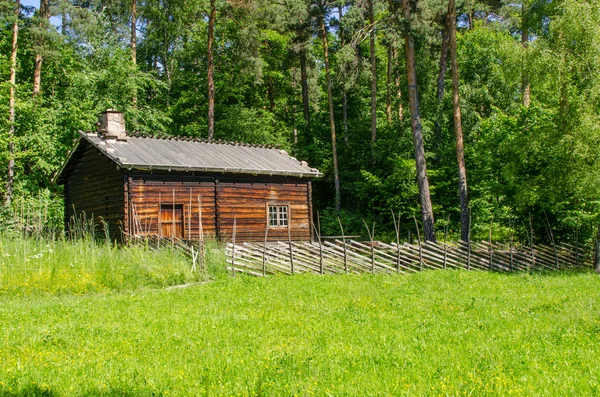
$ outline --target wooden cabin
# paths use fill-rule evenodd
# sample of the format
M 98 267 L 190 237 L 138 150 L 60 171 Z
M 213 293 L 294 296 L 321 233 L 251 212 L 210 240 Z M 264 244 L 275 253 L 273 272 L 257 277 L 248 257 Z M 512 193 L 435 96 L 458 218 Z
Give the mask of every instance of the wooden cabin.
M 100 231 L 105 224 L 112 239 L 125 240 L 132 236 L 146 236 L 155 235 L 196 240 L 201 234 L 227 240 L 231 239 L 235 223 L 237 241 L 263 241 L 266 233 L 270 241 L 287 240 L 289 234 L 293 240 L 309 240 L 312 236 L 311 179 L 321 176 L 319 171 L 288 155 L 285 151 L 266 146 L 202 141 L 197 139 L 145 137 L 126 133 L 123 114 L 110 109 L 100 115 L 99 128 L 97 132 L 82 132 L 64 165 L 56 175 L 55 181 L 64 186 L 65 220 L 66 227 L 84 219 L 93 222 Z

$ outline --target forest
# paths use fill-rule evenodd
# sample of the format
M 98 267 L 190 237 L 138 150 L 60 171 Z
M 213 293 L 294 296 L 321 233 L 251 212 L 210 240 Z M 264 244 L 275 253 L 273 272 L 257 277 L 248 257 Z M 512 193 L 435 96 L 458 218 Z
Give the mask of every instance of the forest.
M 324 172 L 324 177 L 313 182 L 315 211 L 323 234 L 339 235 L 341 222 L 347 234 L 366 235 L 365 225 L 375 225 L 375 234 L 381 238 L 393 236 L 395 219 L 400 218 L 402 239 L 418 224 L 424 239 L 459 238 L 505 239 L 512 236 L 523 241 L 578 240 L 593 239 L 600 217 L 600 2 L 595 0 L 337 0 L 42 0 L 39 7 L 24 6 L 18 1 L 0 0 L 0 186 L 2 227 L 6 229 L 12 214 L 43 208 L 46 222 L 62 228 L 61 191 L 51 180 L 68 155 L 79 130 L 94 130 L 98 113 L 110 107 L 125 112 L 128 130 L 150 135 L 166 135 L 275 145 Z

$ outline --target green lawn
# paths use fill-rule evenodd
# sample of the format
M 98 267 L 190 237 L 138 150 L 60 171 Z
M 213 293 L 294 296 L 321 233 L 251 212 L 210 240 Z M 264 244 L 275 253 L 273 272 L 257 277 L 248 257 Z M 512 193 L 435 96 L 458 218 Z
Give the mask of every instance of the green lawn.
M 183 289 L 96 293 L 82 296 L 0 296 L 0 396 L 71 395 L 101 396 L 174 395 L 248 396 L 373 395 L 600 395 L 600 277 L 590 273 L 515 275 L 458 271 L 433 271 L 415 275 L 305 276 L 258 278 L 227 278 Z

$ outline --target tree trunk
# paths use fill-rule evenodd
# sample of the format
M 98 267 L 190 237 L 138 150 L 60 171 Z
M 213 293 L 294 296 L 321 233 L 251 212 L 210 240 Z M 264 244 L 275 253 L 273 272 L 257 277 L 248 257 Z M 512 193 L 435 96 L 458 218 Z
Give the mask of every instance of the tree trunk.
M 208 87 L 208 139 L 210 140 L 214 139 L 214 99 L 215 95 L 214 76 L 214 62 L 213 55 L 214 33 L 214 28 L 216 16 L 216 11 L 215 0 L 210 0 L 210 10 L 208 32 L 208 71 L 207 75 Z
M 137 15 L 136 0 L 132 0 L 131 9 L 131 46 L 132 62 L 134 69 L 137 65 L 137 42 L 136 35 Z M 135 110 L 137 107 L 137 87 L 134 87 L 134 90 L 132 98 L 132 105 Z
M 343 119 L 344 141 L 346 147 L 349 143 L 348 130 L 347 104 L 347 96 L 346 87 L 344 82 L 342 82 L 342 103 Z M 342 23 L 343 13 L 343 8 L 341 4 L 338 6 L 339 18 L 339 23 L 340 47 L 344 47 L 345 43 L 344 31 Z
M 16 0 L 15 4 L 13 29 L 11 57 L 10 76 L 9 113 L 9 123 L 8 146 L 8 155 L 9 159 L 8 163 L 6 189 L 5 198 L 4 202 L 5 206 L 10 206 L 12 201 L 14 176 L 15 156 L 15 145 L 14 141 L 15 133 L 15 99 L 17 54 L 18 42 L 18 33 L 19 27 L 18 23 L 20 11 L 20 0 Z
M 134 66 L 137 64 L 137 41 L 136 37 L 137 15 L 137 7 L 136 0 L 132 0 L 131 9 L 131 46 L 132 62 Z
M 305 141 L 307 144 L 310 134 L 310 115 L 309 102 L 308 85 L 307 68 L 307 64 L 306 49 L 302 47 L 300 55 L 301 79 L 302 96 L 303 108 L 303 112 L 305 123 Z
M 398 106 L 397 110 L 398 114 L 398 119 L 401 123 L 403 120 L 403 110 L 402 97 L 401 82 L 401 78 L 399 73 L 397 73 L 395 79 L 395 83 L 397 92 L 396 95 Z M 396 61 L 398 57 L 396 48 L 394 46 L 393 51 L 393 57 L 394 61 Z
M 332 150 L 334 174 L 335 198 L 335 209 L 336 213 L 339 213 L 341 208 L 341 196 L 337 154 L 336 141 L 336 136 L 332 89 L 332 85 L 330 73 L 329 55 L 328 46 L 327 31 L 324 18 L 324 11 L 319 17 L 320 30 L 322 37 L 324 52 L 324 59 L 325 65 L 328 100 L 329 115 L 331 131 Z
M 460 210 L 461 240 L 469 242 L 469 221 L 468 198 L 466 169 L 464 155 L 464 150 L 462 124 L 459 90 L 456 33 L 456 15 L 455 0 L 449 0 L 448 13 L 449 42 L 451 63 L 452 85 L 452 91 L 455 134 L 459 184 Z
M 38 41 L 38 52 L 35 56 L 34 68 L 33 83 L 33 95 L 35 96 L 40 93 L 41 89 L 41 73 L 43 58 L 42 53 L 41 55 L 40 50 L 43 44 L 44 38 L 45 37 L 41 36 Z M 41 0 L 40 3 L 39 15 L 40 21 L 39 27 L 42 32 L 45 32 L 47 27 L 50 14 L 49 0 Z
M 388 44 L 387 61 L 387 68 L 386 91 L 386 116 L 388 124 L 391 125 L 393 120 L 392 117 L 392 97 L 391 90 L 392 80 L 393 58 L 393 45 L 392 41 Z
M 448 51 L 449 43 L 450 17 L 447 13 L 445 20 L 444 31 L 443 31 L 441 52 L 437 83 L 437 116 L 434 125 L 435 136 L 436 160 L 439 162 L 443 138 L 442 133 L 443 107 L 443 103 L 445 87 L 445 77 L 447 66 Z
M 298 136 L 296 124 L 296 104 L 295 95 L 297 87 L 297 79 L 296 75 L 297 71 L 296 67 L 292 67 L 292 86 L 294 94 L 291 98 L 292 100 L 292 108 L 291 112 L 292 124 L 293 129 L 292 132 L 292 136 L 293 144 L 296 145 L 298 144 Z
M 410 108 L 411 114 L 411 123 L 416 162 L 417 178 L 418 185 L 422 219 L 424 231 L 424 237 L 426 241 L 436 241 L 433 212 L 432 208 L 426 163 L 418 96 L 414 47 L 414 43 L 411 30 L 410 7 L 409 0 L 402 0 L 404 14 L 406 27 L 405 34 L 406 61 Z
M 370 53 L 371 75 L 371 131 L 372 143 L 375 143 L 377 138 L 377 75 L 376 64 L 375 39 L 374 0 L 369 0 L 369 20 L 371 28 L 370 33 Z
M 527 16 L 527 2 L 528 1 L 524 0 L 522 4 L 522 35 L 521 39 L 524 53 L 523 57 L 522 76 L 522 88 L 523 104 L 526 108 L 530 106 L 530 85 L 528 71 L 528 56 L 529 36 Z

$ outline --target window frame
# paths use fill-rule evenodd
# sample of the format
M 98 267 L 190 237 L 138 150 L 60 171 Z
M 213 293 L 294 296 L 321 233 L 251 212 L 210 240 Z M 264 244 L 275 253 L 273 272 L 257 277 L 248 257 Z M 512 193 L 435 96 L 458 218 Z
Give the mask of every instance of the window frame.
M 286 228 L 290 227 L 290 215 L 291 217 L 290 207 L 289 203 L 266 203 L 266 218 L 267 224 L 269 228 L 278 228 L 276 229 Z M 275 221 L 276 225 L 272 225 L 272 221 Z

